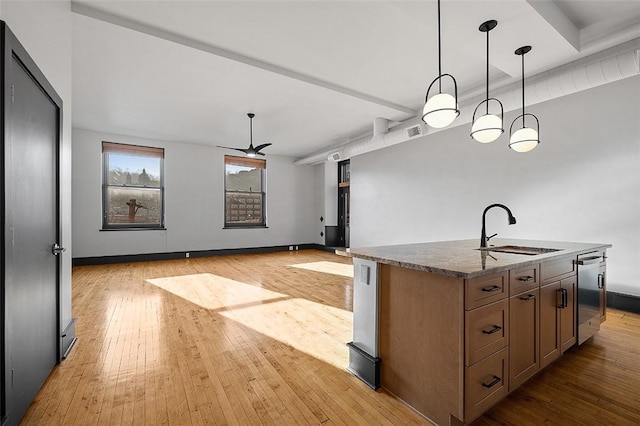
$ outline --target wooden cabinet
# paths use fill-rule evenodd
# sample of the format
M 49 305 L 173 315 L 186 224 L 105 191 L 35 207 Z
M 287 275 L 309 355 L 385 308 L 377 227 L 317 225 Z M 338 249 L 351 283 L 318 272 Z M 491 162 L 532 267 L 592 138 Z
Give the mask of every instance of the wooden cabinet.
M 576 343 L 577 335 L 576 308 L 576 275 L 544 285 L 540 287 L 540 368 L 545 367 Z
M 559 306 L 561 306 L 562 298 L 562 294 L 560 286 L 560 280 L 549 284 L 545 285 L 540 288 L 540 337 L 539 341 L 540 349 L 540 366 L 544 367 L 559 357 L 561 352 L 560 343 L 560 330 L 561 318 Z
M 509 358 L 508 347 L 503 349 L 482 360 L 471 367 L 466 369 L 465 380 L 465 419 L 474 419 L 490 408 L 508 394 L 508 384 Z
M 529 291 L 513 296 L 509 300 L 510 326 L 510 335 L 509 358 L 510 363 L 509 385 L 509 389 L 513 390 L 530 377 L 538 370 L 539 366 L 538 336 L 539 324 L 538 318 L 539 314 L 539 289 Z
M 465 345 L 467 349 L 466 354 L 466 365 L 470 366 L 486 357 L 507 346 L 509 342 L 509 327 L 508 300 L 506 299 L 467 312 L 465 316 Z
M 465 309 L 469 310 L 506 298 L 509 292 L 508 283 L 508 271 L 502 272 L 465 280 Z
M 577 277 L 574 275 L 560 281 L 560 288 L 561 292 L 564 292 L 564 299 L 560 308 L 559 306 L 560 318 L 560 341 L 561 353 L 563 353 L 571 347 L 577 342 L 577 314 L 576 316 L 577 302 L 576 298 L 577 290 Z
M 573 257 L 567 257 L 468 279 L 463 279 L 383 264 L 380 269 L 379 340 L 382 386 L 437 424 L 468 424 L 576 343 L 577 281 Z

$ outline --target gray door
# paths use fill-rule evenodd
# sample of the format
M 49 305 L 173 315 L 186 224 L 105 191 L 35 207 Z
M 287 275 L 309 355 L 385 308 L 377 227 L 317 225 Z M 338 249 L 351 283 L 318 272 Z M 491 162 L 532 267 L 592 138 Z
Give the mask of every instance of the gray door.
M 10 58 L 5 57 L 5 87 L 12 92 L 5 97 L 5 199 L 5 411 L 9 424 L 18 424 L 52 369 L 59 360 L 59 317 L 58 313 L 59 277 L 58 257 L 52 253 L 52 247 L 58 240 L 58 158 L 60 115 L 59 107 L 36 79 L 40 74 L 33 71 L 24 57 L 18 58 L 14 52 Z

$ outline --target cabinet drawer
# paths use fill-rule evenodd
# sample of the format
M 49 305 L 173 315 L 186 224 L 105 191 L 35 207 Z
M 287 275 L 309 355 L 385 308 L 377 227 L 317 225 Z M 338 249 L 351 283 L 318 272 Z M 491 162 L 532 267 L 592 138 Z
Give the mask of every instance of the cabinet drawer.
M 541 282 L 546 282 L 550 281 L 567 274 L 576 273 L 576 266 L 574 262 L 575 258 L 573 257 L 566 257 L 559 259 L 542 263 L 540 267 Z
M 469 311 L 465 313 L 466 366 L 470 366 L 499 350 L 507 346 L 509 342 L 509 299 L 503 299 L 503 300 Z
M 468 423 L 483 413 L 500 400 L 507 394 L 508 386 L 508 348 L 504 348 L 474 365 L 465 369 L 465 406 L 464 421 Z
M 500 300 L 506 298 L 508 294 L 508 271 L 487 275 L 466 280 L 465 289 L 465 309 L 469 310 Z
M 526 291 L 532 290 L 538 287 L 539 283 L 539 266 L 537 265 L 511 270 L 509 276 L 509 292 L 510 296 L 516 295 Z

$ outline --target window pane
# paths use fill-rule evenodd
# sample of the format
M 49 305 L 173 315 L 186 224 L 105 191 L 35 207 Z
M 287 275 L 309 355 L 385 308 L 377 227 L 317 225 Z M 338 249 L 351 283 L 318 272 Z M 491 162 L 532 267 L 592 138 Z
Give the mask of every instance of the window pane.
M 227 224 L 262 225 L 264 222 L 262 213 L 263 209 L 263 194 L 259 193 L 233 192 L 226 192 L 226 211 L 225 218 Z
M 156 225 L 160 226 L 162 218 L 161 199 L 161 193 L 160 189 L 108 187 L 107 190 L 106 211 L 107 209 L 107 224 L 143 224 Z
M 108 154 L 109 176 L 109 185 L 137 185 L 160 188 L 160 174 L 161 158 L 146 157 L 110 152 Z
M 262 173 L 263 169 L 244 166 L 240 166 L 231 164 L 226 164 L 225 171 L 226 169 L 226 191 L 233 191 L 262 192 Z

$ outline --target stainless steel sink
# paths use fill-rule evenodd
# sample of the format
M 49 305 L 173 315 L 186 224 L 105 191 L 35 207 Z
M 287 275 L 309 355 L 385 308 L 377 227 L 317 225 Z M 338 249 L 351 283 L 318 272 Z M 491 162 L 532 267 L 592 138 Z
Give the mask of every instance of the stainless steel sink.
M 487 251 L 500 252 L 513 254 L 528 255 L 537 255 L 549 253 L 561 250 L 559 249 L 550 248 L 534 247 L 521 246 L 507 245 L 502 246 L 498 246 L 492 247 L 480 248 L 477 250 Z

